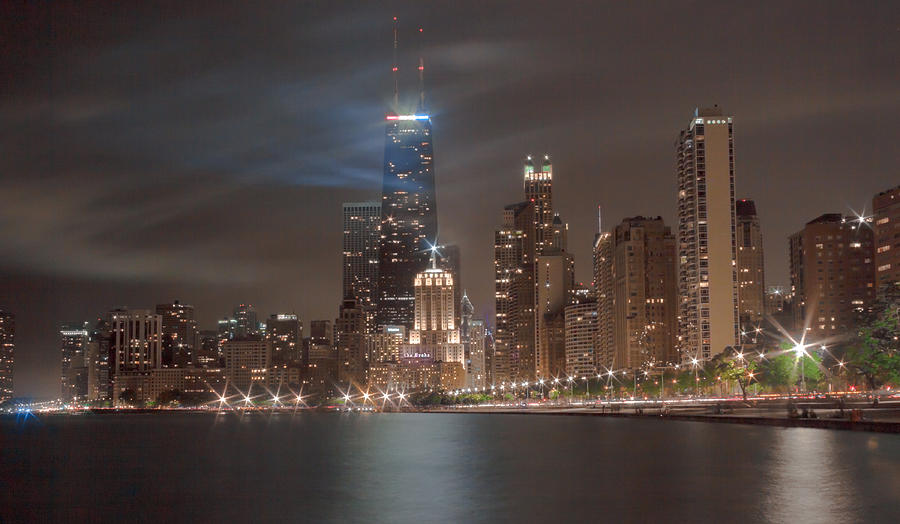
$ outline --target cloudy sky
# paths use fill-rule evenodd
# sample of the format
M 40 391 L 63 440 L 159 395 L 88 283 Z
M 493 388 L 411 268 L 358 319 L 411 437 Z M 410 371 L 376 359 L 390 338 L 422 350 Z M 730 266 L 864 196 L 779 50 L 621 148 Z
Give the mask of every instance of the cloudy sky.
M 0 306 L 17 314 L 16 392 L 20 395 L 55 395 L 58 389 L 57 323 L 91 319 L 115 306 L 146 307 L 176 299 L 195 305 L 203 328 L 210 328 L 238 302 L 252 302 L 262 315 L 294 310 L 305 320 L 335 317 L 340 296 L 341 202 L 380 198 L 384 115 L 390 99 L 391 18 L 398 15 L 401 26 L 401 71 L 412 70 L 419 44 L 425 57 L 429 108 L 433 116 L 440 240 L 462 246 L 464 284 L 480 316 L 493 311 L 492 236 L 504 204 L 521 200 L 521 162 L 526 153 L 553 154 L 555 205 L 570 225 L 570 243 L 582 281 L 590 278 L 590 247 L 599 203 L 609 226 L 630 215 L 661 215 L 672 225 L 675 211 L 674 140 L 697 106 L 718 104 L 735 117 L 737 197 L 756 199 L 765 239 L 768 284 L 788 285 L 787 236 L 819 214 L 871 207 L 872 194 L 900 183 L 900 4 L 893 2 L 516 2 L 237 2 L 227 3 L 64 2 L 4 3 L 0 11 Z M 421 44 L 408 37 L 422 26 Z

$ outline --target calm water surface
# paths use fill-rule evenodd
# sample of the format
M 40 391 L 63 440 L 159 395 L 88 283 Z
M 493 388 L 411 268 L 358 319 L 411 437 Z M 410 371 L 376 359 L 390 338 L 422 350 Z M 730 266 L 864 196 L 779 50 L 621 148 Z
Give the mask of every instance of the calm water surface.
M 900 436 L 797 428 L 778 428 L 672 421 L 524 415 L 434 414 L 308 414 L 241 415 L 198 414 L 49 416 L 24 421 L 9 417 L 0 420 L 0 522 L 94 520 L 144 522 L 177 521 L 434 522 L 601 522 L 613 520 L 667 522 L 900 522 Z

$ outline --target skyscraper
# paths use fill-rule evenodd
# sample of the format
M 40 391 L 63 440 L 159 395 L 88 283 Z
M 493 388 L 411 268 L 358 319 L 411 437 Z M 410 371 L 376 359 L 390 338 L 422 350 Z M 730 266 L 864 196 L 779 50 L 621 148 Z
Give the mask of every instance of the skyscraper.
M 240 304 L 234 308 L 233 318 L 235 322 L 233 338 L 238 339 L 245 339 L 249 337 L 254 337 L 259 335 L 259 326 L 257 312 L 251 304 Z
M 561 251 L 551 252 L 548 248 L 545 253 L 537 256 L 535 264 L 535 302 L 534 367 L 527 376 L 521 369 L 522 376 L 530 379 L 539 378 L 546 379 L 563 375 L 566 367 L 565 348 L 565 307 L 573 302 L 573 292 L 575 288 L 574 259 L 570 254 Z
M 283 314 L 271 314 L 266 323 L 266 339 L 272 343 L 272 364 L 299 363 L 301 359 L 302 337 L 303 324 L 296 314 Z
M 335 345 L 339 362 L 338 378 L 342 383 L 361 385 L 366 383 L 366 374 L 368 365 L 369 341 L 373 339 L 367 336 L 365 312 L 360 303 L 354 298 L 346 298 L 342 301 L 339 311 L 339 316 L 335 322 Z
M 762 238 L 759 220 L 754 201 L 743 199 L 736 201 L 736 221 L 737 253 L 739 312 L 742 322 L 758 323 L 763 317 L 765 313 L 765 291 L 764 262 Z
M 65 323 L 60 328 L 61 365 L 60 388 L 60 398 L 64 401 L 68 401 L 85 399 L 88 395 L 89 353 L 89 334 L 87 323 Z
M 437 267 L 436 255 L 431 257 L 431 267 L 418 274 L 414 280 L 415 293 L 414 326 L 410 334 L 408 346 L 404 350 L 404 356 L 418 357 L 427 356 L 435 361 L 450 362 L 458 362 L 464 369 L 465 363 L 464 348 L 460 340 L 459 328 L 456 323 L 455 283 L 451 271 Z
M 524 186 L 525 196 L 527 200 L 534 203 L 534 222 L 535 248 L 538 254 L 554 246 L 554 216 L 552 196 L 552 167 L 549 157 L 545 153 L 540 170 L 536 170 L 531 154 L 527 156 L 524 168 Z
M 534 202 L 526 201 L 505 206 L 503 213 L 503 224 L 495 231 L 494 252 L 495 286 L 495 315 L 494 350 L 491 356 L 491 378 L 497 383 L 518 378 L 533 376 L 534 364 L 534 270 L 535 245 L 534 224 Z
M 343 204 L 343 277 L 342 298 L 356 298 L 361 304 L 372 306 L 376 297 L 375 289 L 378 283 L 378 275 L 381 219 L 381 204 L 376 202 L 355 202 Z
M 464 291 L 460 303 L 459 314 L 461 318 L 460 331 L 460 338 L 464 346 L 466 366 L 466 383 L 468 387 L 480 388 L 485 386 L 486 375 L 485 366 L 485 326 L 484 321 L 474 319 L 474 307 Z
M 396 55 L 399 31 L 394 27 L 394 63 L 392 68 L 394 81 L 394 107 L 386 116 L 385 147 L 381 210 L 381 226 L 378 275 L 378 296 L 376 318 L 376 325 L 403 325 L 411 329 L 414 321 L 414 282 L 417 274 L 428 267 L 428 248 L 436 243 L 438 232 L 431 120 L 425 109 L 424 64 L 420 56 L 418 65 L 419 85 L 419 96 L 415 111 L 401 112 L 398 89 L 398 67 Z
M 735 228 L 734 181 L 734 154 L 732 116 L 723 116 L 721 109 L 716 107 L 709 109 L 697 109 L 687 127 L 681 131 L 676 147 L 678 199 L 679 313 L 679 345 L 683 359 L 707 359 L 738 343 L 739 326 Z
M 835 335 L 843 335 L 856 326 L 859 314 L 871 307 L 875 297 L 874 245 L 871 224 L 867 221 L 835 214 L 824 214 L 807 223 L 803 229 L 790 237 L 791 280 L 793 296 L 794 325 L 810 343 Z
M 638 216 L 624 219 L 615 229 L 609 240 L 609 255 L 601 257 L 607 266 L 601 271 L 609 275 L 602 292 L 613 295 L 604 305 L 612 310 L 599 313 L 607 323 L 604 344 L 612 353 L 611 368 L 637 369 L 647 362 L 668 363 L 676 359 L 677 308 L 675 248 L 675 239 L 669 227 L 665 226 L 661 217 L 650 218 Z
M 148 371 L 161 366 L 161 351 L 162 317 L 149 310 L 115 310 L 110 313 L 110 322 L 112 334 L 112 350 L 115 356 L 115 369 L 116 373 L 132 371 Z
M 7 310 L 0 309 L 0 403 L 13 397 L 13 382 L 15 335 L 15 315 Z
M 597 299 L 597 309 L 598 313 L 594 359 L 597 370 L 614 369 L 615 349 L 615 283 L 613 279 L 614 253 L 614 239 L 611 232 L 601 232 L 595 237 L 594 246 L 594 277 Z
M 887 285 L 900 283 L 900 185 L 891 189 L 878 193 L 873 199 L 873 208 L 874 212 L 873 223 L 875 248 L 876 290 L 881 293 Z
M 570 376 L 577 377 L 582 377 L 594 375 L 596 371 L 594 351 L 597 331 L 597 323 L 598 315 L 596 299 L 592 296 L 582 298 L 576 302 L 565 307 L 565 373 Z
M 156 313 L 162 317 L 163 336 L 162 341 L 162 366 L 185 367 L 191 363 L 197 341 L 197 324 L 194 313 L 194 307 L 175 300 L 172 304 L 157 304 Z

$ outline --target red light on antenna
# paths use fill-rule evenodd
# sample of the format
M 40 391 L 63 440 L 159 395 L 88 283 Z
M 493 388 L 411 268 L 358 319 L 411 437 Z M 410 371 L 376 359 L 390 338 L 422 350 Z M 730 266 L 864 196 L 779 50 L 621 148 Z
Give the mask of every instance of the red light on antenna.
M 394 21 L 397 21 L 397 17 L 395 15 L 393 18 Z
M 392 68 L 393 73 L 394 72 L 397 72 L 398 70 L 398 66 L 397 68 L 396 66 Z
M 423 28 L 419 28 L 419 32 L 423 32 Z
M 423 71 L 424 70 L 424 66 L 420 66 L 422 65 L 418 66 L 418 69 L 419 71 Z

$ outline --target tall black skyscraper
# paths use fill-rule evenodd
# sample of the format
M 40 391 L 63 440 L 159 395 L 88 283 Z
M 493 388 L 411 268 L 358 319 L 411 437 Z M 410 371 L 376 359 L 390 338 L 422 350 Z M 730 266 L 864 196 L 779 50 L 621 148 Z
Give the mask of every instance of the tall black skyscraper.
M 421 57 L 418 64 L 419 94 L 415 112 L 402 111 L 398 98 L 397 29 L 395 25 L 394 34 L 394 108 L 386 117 L 386 132 L 381 213 L 381 238 L 379 256 L 378 298 L 376 320 L 377 325 L 403 325 L 409 328 L 413 325 L 414 307 L 414 276 L 426 268 L 429 260 L 428 247 L 436 242 L 437 223 L 431 119 L 425 110 L 424 95 L 424 66 Z

